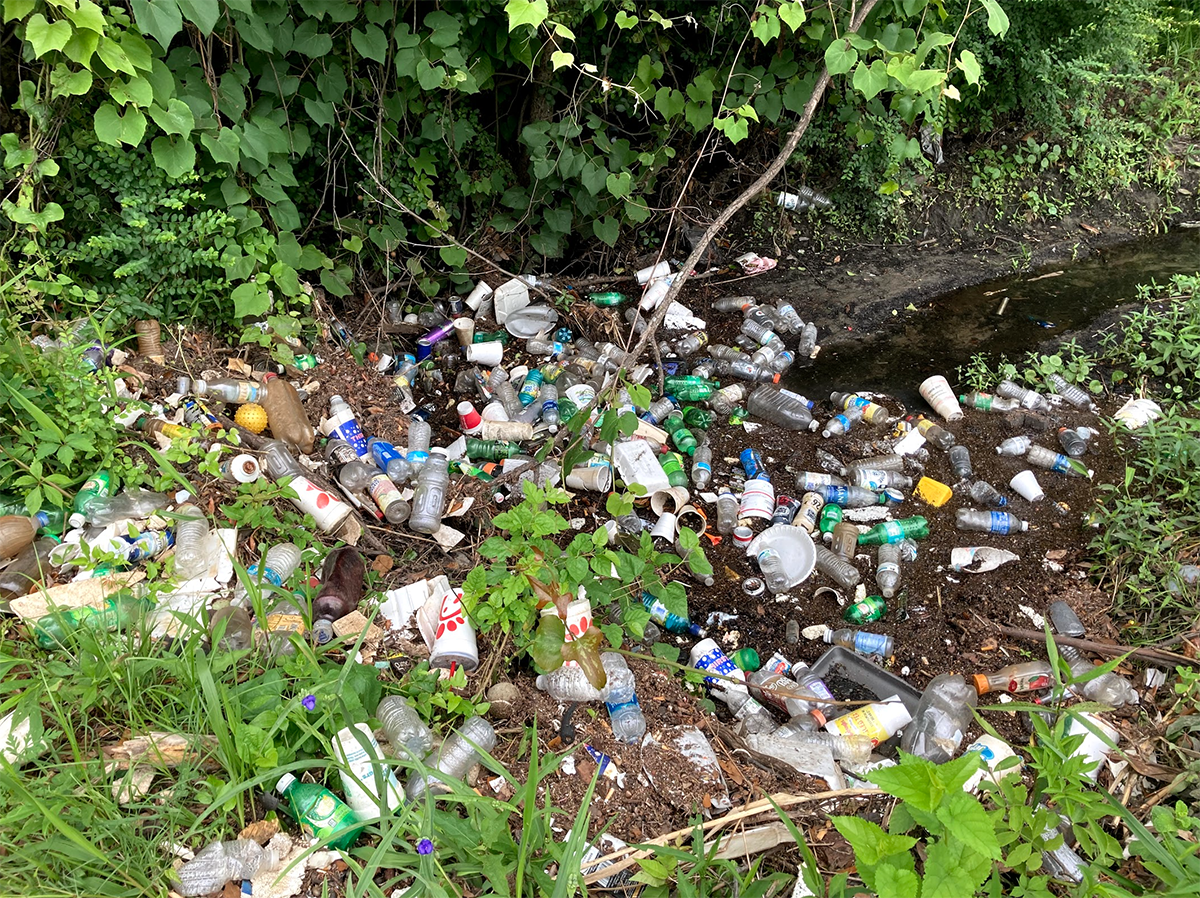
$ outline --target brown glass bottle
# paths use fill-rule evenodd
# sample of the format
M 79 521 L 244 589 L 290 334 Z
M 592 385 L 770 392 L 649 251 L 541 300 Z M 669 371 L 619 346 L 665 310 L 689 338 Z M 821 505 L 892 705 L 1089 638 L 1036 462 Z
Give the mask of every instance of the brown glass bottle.
M 332 551 L 326 556 L 322 569 L 322 588 L 313 601 L 313 619 L 335 621 L 357 609 L 362 598 L 366 573 L 365 563 L 357 550 L 346 546 Z
M 296 390 L 291 383 L 269 372 L 263 377 L 267 395 L 262 399 L 262 404 L 267 413 L 269 427 L 273 437 L 297 449 L 305 454 L 311 453 L 314 445 L 315 433 Z

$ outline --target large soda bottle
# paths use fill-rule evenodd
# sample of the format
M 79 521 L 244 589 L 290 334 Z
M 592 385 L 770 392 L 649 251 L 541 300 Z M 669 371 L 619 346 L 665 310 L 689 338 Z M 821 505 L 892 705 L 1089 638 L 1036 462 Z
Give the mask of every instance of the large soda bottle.
M 901 743 L 902 750 L 938 764 L 945 763 L 956 756 L 969 726 L 973 720 L 973 710 L 977 703 L 979 693 L 959 675 L 941 674 L 931 680 L 922 696 L 912 722 L 904 731 Z
M 260 401 L 268 415 L 268 424 L 272 436 L 304 454 L 310 454 L 314 448 L 315 433 L 296 389 L 290 382 L 273 373 L 267 373 L 264 377 L 265 396 Z
M 800 398 L 788 391 L 769 386 L 762 386 L 750 394 L 747 404 L 748 411 L 756 417 L 790 430 L 799 431 L 810 430 L 814 423 L 810 409 Z

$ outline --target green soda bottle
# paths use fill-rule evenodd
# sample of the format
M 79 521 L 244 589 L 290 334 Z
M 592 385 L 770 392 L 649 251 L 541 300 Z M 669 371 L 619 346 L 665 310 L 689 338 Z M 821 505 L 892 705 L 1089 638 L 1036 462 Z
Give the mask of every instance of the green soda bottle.
M 289 814 L 299 825 L 306 836 L 325 842 L 325 848 L 345 850 L 349 848 L 357 838 L 363 828 L 357 823 L 353 809 L 324 786 L 299 782 L 289 773 L 280 778 L 275 789 L 287 799 Z
M 845 621 L 855 624 L 864 624 L 881 619 L 888 611 L 885 600 L 880 596 L 867 596 L 865 599 L 848 607 L 843 615 Z
M 738 650 L 730 656 L 737 667 L 746 672 L 753 672 L 758 670 L 761 666 L 761 661 L 759 656 L 755 649 L 750 647 L 746 647 Z
M 494 440 L 483 440 L 467 437 L 466 453 L 470 459 L 483 459 L 494 461 L 515 456 L 519 454 L 521 450 L 517 444 L 510 441 Z
M 677 412 L 673 412 L 663 423 L 663 427 L 670 435 L 671 442 L 679 452 L 692 456 L 695 452 L 698 444 L 696 438 L 685 426 L 683 416 Z
M 842 521 L 844 512 L 843 507 L 828 503 L 823 506 L 818 524 L 819 531 L 822 533 L 832 533 L 834 527 Z
M 67 634 L 82 628 L 97 630 L 117 629 L 134 620 L 150 607 L 150 601 L 145 598 L 137 598 L 130 590 L 123 590 L 106 599 L 103 607 L 83 606 L 45 615 L 34 622 L 33 632 L 37 646 L 49 650 L 65 645 Z
M 99 504 L 110 495 L 110 488 L 111 476 L 108 471 L 100 470 L 95 473 L 85 482 L 76 495 L 73 506 L 74 513 L 71 517 L 71 526 L 81 526 L 85 522 L 88 511 L 94 506 Z
M 472 343 L 496 342 L 500 342 L 507 345 L 509 338 L 509 334 L 503 328 L 493 332 L 479 331 L 475 332 L 472 339 Z
M 676 452 L 665 452 L 660 457 L 660 465 L 667 476 L 671 486 L 687 486 L 688 478 L 683 468 L 682 457 Z
M 881 545 L 889 543 L 897 543 L 907 538 L 912 539 L 923 539 L 929 536 L 928 520 L 924 517 L 919 515 L 905 519 L 880 523 L 865 533 L 859 534 L 858 545 Z
M 711 426 L 714 420 L 714 415 L 710 411 L 693 406 L 688 406 L 683 409 L 683 420 L 688 426 L 702 430 L 708 430 Z
M 614 292 L 591 293 L 588 297 L 589 301 L 598 307 L 615 307 L 628 300 L 622 293 Z
M 671 375 L 664 378 L 664 394 L 674 396 L 677 400 L 685 402 L 701 401 L 709 398 L 719 386 L 718 382 L 694 375 Z

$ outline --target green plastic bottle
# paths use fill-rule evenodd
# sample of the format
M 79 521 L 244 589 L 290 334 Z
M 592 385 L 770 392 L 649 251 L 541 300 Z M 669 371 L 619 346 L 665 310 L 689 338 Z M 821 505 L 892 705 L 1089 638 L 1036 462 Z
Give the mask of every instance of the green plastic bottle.
M 501 329 L 493 332 L 479 331 L 475 332 L 472 339 L 473 343 L 496 342 L 500 342 L 507 345 L 509 338 L 508 331 Z
M 466 455 L 473 460 L 480 459 L 495 461 L 520 454 L 521 450 L 517 444 L 510 441 L 496 440 L 482 440 L 468 437 L 466 443 Z
M 111 475 L 107 471 L 101 470 L 93 474 L 82 486 L 74 499 L 72 521 L 72 526 L 82 526 L 90 508 L 101 500 L 108 498 L 110 494 Z
M 687 486 L 688 478 L 683 468 L 682 457 L 676 452 L 667 452 L 660 456 L 660 466 L 667 475 L 670 486 Z
M 68 633 L 84 628 L 96 630 L 118 629 L 140 616 L 151 604 L 147 598 L 138 598 L 130 590 L 123 590 L 105 599 L 104 606 L 82 606 L 43 616 L 34 622 L 33 631 L 37 645 L 44 649 L 53 649 L 65 644 Z
M 683 420 L 688 426 L 702 430 L 708 430 L 711 426 L 714 420 L 714 415 L 710 411 L 693 406 L 689 406 L 683 409 Z
M 615 307 L 628 300 L 622 293 L 616 292 L 602 292 L 589 294 L 588 298 L 595 306 L 602 307 Z
M 848 607 L 843 615 L 845 621 L 855 624 L 864 624 L 881 619 L 888 611 L 885 600 L 880 596 L 867 596 L 865 599 Z
M 690 456 L 694 455 L 698 444 L 695 437 L 685 425 L 683 417 L 680 413 L 676 412 L 668 416 L 663 423 L 663 427 L 670 435 L 670 440 L 677 450 Z
M 901 520 L 886 522 L 877 525 L 866 532 L 859 535 L 858 545 L 880 545 L 888 543 L 897 543 L 907 538 L 912 539 L 923 539 L 929 536 L 928 520 L 920 515 Z
M 279 779 L 276 791 L 287 799 L 290 816 L 298 823 L 306 836 L 325 842 L 328 849 L 347 850 L 358 837 L 363 827 L 357 823 L 353 809 L 324 786 L 299 782 L 290 772 Z
M 671 375 L 664 378 L 664 394 L 673 396 L 678 400 L 684 402 L 701 401 L 709 398 L 719 387 L 718 382 L 693 375 Z
M 843 520 L 844 509 L 840 506 L 828 503 L 823 506 L 819 520 L 818 526 L 821 533 L 832 533 L 834 527 Z
M 730 656 L 739 669 L 746 672 L 753 672 L 758 670 L 761 666 L 761 660 L 755 649 L 750 647 L 746 647 L 738 650 Z

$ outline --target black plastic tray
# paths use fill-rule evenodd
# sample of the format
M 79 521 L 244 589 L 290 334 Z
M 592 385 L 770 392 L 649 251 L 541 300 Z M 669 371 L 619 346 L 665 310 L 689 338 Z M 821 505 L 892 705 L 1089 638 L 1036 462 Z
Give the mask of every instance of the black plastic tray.
M 811 667 L 812 672 L 823 679 L 831 672 L 863 687 L 879 700 L 897 694 L 911 715 L 915 715 L 922 693 L 900 677 L 886 671 L 866 658 L 839 646 L 834 646 L 825 652 Z

